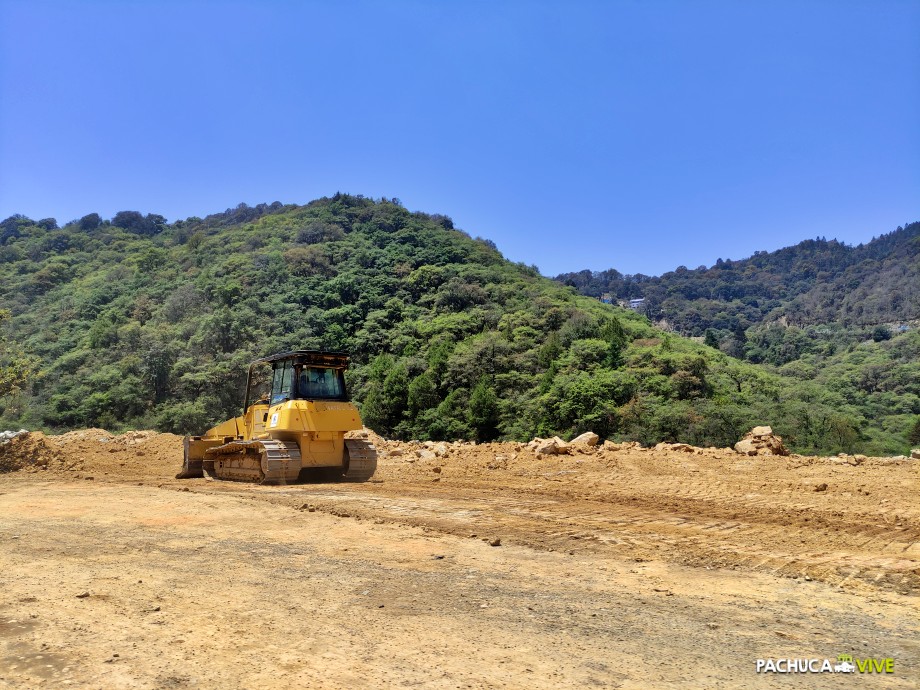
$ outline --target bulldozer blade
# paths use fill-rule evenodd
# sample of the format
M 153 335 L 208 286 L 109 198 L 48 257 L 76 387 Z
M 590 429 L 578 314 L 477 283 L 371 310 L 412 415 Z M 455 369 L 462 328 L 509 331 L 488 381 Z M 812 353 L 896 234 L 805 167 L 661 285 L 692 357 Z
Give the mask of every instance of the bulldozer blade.
M 203 466 L 203 461 L 201 457 L 194 458 L 189 456 L 196 453 L 190 454 L 190 437 L 185 437 L 183 445 L 184 451 L 183 465 L 181 471 L 176 475 L 176 479 L 199 478 L 204 477 Z

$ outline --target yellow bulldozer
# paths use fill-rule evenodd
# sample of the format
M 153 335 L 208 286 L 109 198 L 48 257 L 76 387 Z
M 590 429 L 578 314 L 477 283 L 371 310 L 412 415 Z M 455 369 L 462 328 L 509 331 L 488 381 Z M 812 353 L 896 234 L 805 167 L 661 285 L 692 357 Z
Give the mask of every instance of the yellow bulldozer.
M 354 481 L 367 481 L 375 472 L 377 460 L 376 448 L 363 439 L 345 439 L 346 432 L 364 428 L 358 411 L 348 398 L 344 376 L 349 359 L 346 353 L 311 350 L 298 350 L 274 355 L 256 360 L 249 366 L 243 415 L 217 425 L 201 436 L 187 436 L 184 441 L 184 461 L 177 479 L 208 476 L 219 479 L 267 484 L 286 484 L 318 476 Z

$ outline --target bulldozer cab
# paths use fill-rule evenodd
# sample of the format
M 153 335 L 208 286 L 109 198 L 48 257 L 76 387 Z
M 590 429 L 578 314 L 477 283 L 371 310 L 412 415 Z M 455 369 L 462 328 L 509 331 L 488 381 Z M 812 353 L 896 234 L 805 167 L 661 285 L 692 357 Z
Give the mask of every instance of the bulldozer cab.
M 348 363 L 348 356 L 343 353 L 302 350 L 278 354 L 257 360 L 250 365 L 244 414 L 252 402 L 273 405 L 292 399 L 348 401 L 344 373 Z

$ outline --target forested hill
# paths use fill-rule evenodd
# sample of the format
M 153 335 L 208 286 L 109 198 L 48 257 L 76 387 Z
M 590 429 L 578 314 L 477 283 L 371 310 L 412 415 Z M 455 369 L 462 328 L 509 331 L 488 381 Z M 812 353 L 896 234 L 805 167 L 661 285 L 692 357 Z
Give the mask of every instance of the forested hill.
M 759 252 L 750 258 L 734 261 L 719 259 L 714 266 L 689 269 L 682 267 L 658 277 L 622 274 L 615 270 L 597 272 L 583 271 L 558 275 L 556 280 L 575 287 L 584 294 L 599 298 L 607 293 L 615 300 L 645 298 L 644 309 L 653 322 L 665 321 L 678 332 L 687 335 L 702 336 L 708 328 L 728 333 L 746 329 L 762 322 L 778 322 L 799 327 L 832 323 L 847 327 L 873 326 L 920 319 L 920 223 L 912 223 L 857 247 L 821 238 L 807 241 L 771 253 Z
M 920 356 L 920 342 L 857 353 L 865 361 L 878 362 L 907 353 L 908 359 L 876 376 L 869 391 L 853 396 L 852 386 L 835 389 L 805 370 L 783 377 L 709 347 L 653 329 L 642 315 L 603 304 L 538 274 L 534 268 L 508 262 L 487 242 L 455 229 L 449 217 L 410 212 L 396 201 L 338 194 L 301 206 L 276 204 L 238 207 L 219 214 L 169 223 L 161 216 L 125 210 L 107 221 L 94 213 L 60 227 L 54 219 L 7 218 L 0 225 L 0 414 L 0 426 L 56 430 L 92 426 L 200 432 L 213 423 L 239 413 L 247 364 L 254 358 L 283 350 L 318 347 L 347 350 L 354 356 L 348 383 L 368 425 L 388 436 L 427 439 L 526 439 L 536 435 L 567 435 L 591 429 L 609 438 L 729 445 L 755 424 L 771 424 L 801 451 L 904 451 L 913 410 L 911 401 L 893 407 L 875 394 L 896 379 L 917 382 L 910 369 Z

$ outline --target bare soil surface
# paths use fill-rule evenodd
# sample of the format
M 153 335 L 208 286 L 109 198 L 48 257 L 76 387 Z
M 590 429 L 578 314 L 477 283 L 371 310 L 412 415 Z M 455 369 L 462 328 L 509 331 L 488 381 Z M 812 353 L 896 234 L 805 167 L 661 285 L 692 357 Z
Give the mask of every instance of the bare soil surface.
M 882 458 L 751 457 L 716 449 L 583 448 L 568 455 L 536 456 L 521 444 L 405 444 L 374 439 L 382 454 L 377 475 L 365 484 L 322 483 L 272 487 L 173 477 L 181 463 L 181 437 L 145 431 L 116 436 L 92 428 L 60 436 L 29 434 L 0 449 L 0 687 L 185 688 L 389 687 L 510 688 L 574 687 L 672 688 L 920 686 L 920 461 Z M 856 658 L 894 658 L 894 674 L 756 674 L 756 659 L 836 658 L 845 652 Z

